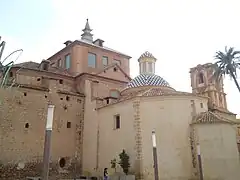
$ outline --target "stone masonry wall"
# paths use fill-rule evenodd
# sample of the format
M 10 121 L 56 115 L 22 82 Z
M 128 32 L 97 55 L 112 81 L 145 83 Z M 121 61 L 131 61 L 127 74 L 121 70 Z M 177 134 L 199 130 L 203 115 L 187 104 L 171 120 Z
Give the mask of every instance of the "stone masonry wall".
M 134 113 L 134 121 L 135 137 L 135 141 L 136 161 L 136 169 L 135 167 L 136 175 L 136 179 L 140 180 L 143 179 L 144 179 L 143 170 L 143 166 L 142 162 L 143 158 L 142 145 L 141 125 L 140 112 L 140 102 L 139 100 L 135 100 L 133 103 Z
M 51 145 L 51 155 L 50 176 L 73 177 L 73 174 L 81 174 L 82 140 L 84 101 L 84 97 L 76 94 L 69 94 L 66 92 L 59 91 L 58 81 L 49 79 L 49 91 L 38 90 L 27 88 L 13 88 L 10 90 L 0 90 L 0 170 L 0 179 L 23 179 L 27 176 L 40 176 L 42 167 L 43 150 L 48 102 L 55 105 L 53 130 Z M 64 159 L 64 167 L 60 168 L 59 162 L 60 158 Z

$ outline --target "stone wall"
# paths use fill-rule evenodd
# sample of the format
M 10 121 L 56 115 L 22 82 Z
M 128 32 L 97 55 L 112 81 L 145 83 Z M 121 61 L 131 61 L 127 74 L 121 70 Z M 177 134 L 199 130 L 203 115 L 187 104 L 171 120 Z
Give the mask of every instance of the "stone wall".
M 4 166 L 0 165 L 0 179 L 9 180 L 15 180 L 17 179 L 22 180 L 26 180 L 26 177 L 41 177 L 42 170 L 43 164 L 42 166 L 42 162 L 30 162 L 25 164 L 23 169 L 19 169 L 19 165 L 17 164 L 12 164 L 6 165 Z M 58 163 L 59 162 L 54 162 L 56 163 L 50 163 L 49 176 L 49 180 L 59 178 L 74 178 L 76 174 L 77 175 L 79 176 L 79 174 L 77 172 L 75 175 L 76 169 L 76 167 L 79 167 L 79 163 L 78 165 L 72 164 L 63 170 L 59 168 Z
M 237 149 L 236 138 L 236 132 L 234 127 L 230 124 L 223 124 L 217 123 L 215 124 L 200 124 L 194 125 L 196 131 L 196 135 L 198 139 L 198 143 L 200 144 L 201 153 L 202 157 L 202 164 L 204 179 L 209 180 L 215 179 L 234 180 L 240 180 L 240 173 L 239 168 L 240 170 L 239 154 Z
M 53 129 L 51 147 L 51 164 L 50 175 L 66 176 L 71 177 L 73 173 L 81 174 L 82 158 L 82 140 L 84 113 L 84 103 L 85 99 L 82 94 L 71 93 L 66 91 L 62 91 L 58 81 L 53 79 L 48 79 L 49 86 L 48 90 L 43 90 L 39 88 L 18 88 L 14 87 L 10 90 L 0 90 L 0 101 L 1 99 L 0 109 L 0 179 L 20 179 L 27 176 L 39 176 L 41 172 L 45 131 L 46 118 L 47 114 L 47 105 L 50 103 L 55 105 Z M 59 158 L 65 159 L 64 167 L 60 169 L 59 164 Z M 21 165 L 20 170 L 18 165 Z

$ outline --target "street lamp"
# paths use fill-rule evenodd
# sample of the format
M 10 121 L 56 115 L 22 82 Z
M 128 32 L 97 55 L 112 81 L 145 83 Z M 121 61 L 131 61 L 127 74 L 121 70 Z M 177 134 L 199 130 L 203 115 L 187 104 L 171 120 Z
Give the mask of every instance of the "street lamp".
M 203 175 L 202 166 L 202 162 L 201 157 L 200 146 L 198 142 L 197 144 L 197 150 L 198 162 L 199 166 L 200 180 L 203 180 Z
M 152 138 L 153 152 L 154 169 L 154 172 L 155 180 L 159 180 L 158 170 L 158 166 L 157 153 L 156 138 L 155 130 L 153 130 L 152 133 Z
M 44 151 L 43 160 L 43 172 L 42 176 L 43 180 L 48 180 L 49 168 L 50 152 L 51 138 L 53 123 L 54 106 L 55 105 L 48 105 L 47 118 L 45 133 Z

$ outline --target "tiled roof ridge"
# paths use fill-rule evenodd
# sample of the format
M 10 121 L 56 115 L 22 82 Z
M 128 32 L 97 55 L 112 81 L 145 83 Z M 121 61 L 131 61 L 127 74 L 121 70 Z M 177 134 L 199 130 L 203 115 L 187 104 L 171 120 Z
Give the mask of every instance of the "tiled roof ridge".
M 197 114 L 199 115 L 194 116 L 192 120 L 192 124 L 208 124 L 217 123 L 221 123 L 236 124 L 236 122 L 230 120 L 213 112 L 209 111 L 204 112 Z

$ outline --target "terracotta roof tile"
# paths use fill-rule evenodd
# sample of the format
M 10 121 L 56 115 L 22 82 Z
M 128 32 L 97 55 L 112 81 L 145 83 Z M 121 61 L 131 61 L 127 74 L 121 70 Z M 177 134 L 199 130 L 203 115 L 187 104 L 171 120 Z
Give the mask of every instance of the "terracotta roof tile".
M 195 94 L 184 92 L 182 92 L 176 91 L 172 89 L 165 88 L 161 88 L 157 87 L 159 88 L 152 88 L 145 90 L 147 89 L 139 89 L 138 91 L 134 91 L 130 93 L 120 96 L 117 100 L 113 101 L 109 104 L 102 105 L 102 106 L 98 108 L 100 108 L 114 104 L 127 100 L 131 99 L 135 97 L 143 97 L 160 96 L 170 96 L 185 95 L 189 95 L 191 96 Z
M 13 67 L 16 67 L 29 69 L 41 71 L 43 71 L 45 70 L 41 70 L 40 68 L 40 64 L 35 62 L 29 61 L 27 62 L 25 62 L 13 65 Z M 71 76 L 73 75 L 66 70 L 67 69 L 56 67 L 50 66 L 48 71 L 45 71 L 46 72 L 50 72 L 54 73 L 59 74 L 70 76 Z
M 236 122 L 229 120 L 217 114 L 210 111 L 206 111 L 208 112 L 203 112 L 199 114 L 194 117 L 193 117 L 191 125 L 192 124 L 207 124 L 220 123 L 237 124 Z
M 39 69 L 40 64 L 35 62 L 29 61 L 27 62 L 20 63 L 18 64 L 14 64 L 13 67 L 19 67 L 33 69 Z
M 180 95 L 194 95 L 194 94 L 186 92 L 174 91 L 176 90 L 165 88 L 152 88 L 148 90 L 141 94 L 141 96 L 160 96 L 164 95 L 165 96 L 169 95 L 172 96 L 177 95 L 175 96 Z

